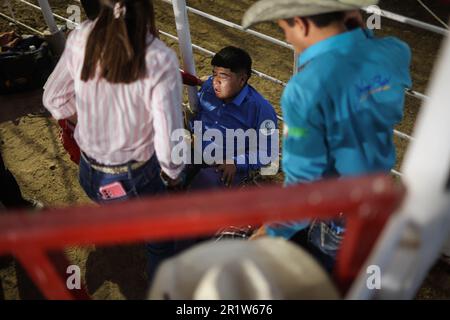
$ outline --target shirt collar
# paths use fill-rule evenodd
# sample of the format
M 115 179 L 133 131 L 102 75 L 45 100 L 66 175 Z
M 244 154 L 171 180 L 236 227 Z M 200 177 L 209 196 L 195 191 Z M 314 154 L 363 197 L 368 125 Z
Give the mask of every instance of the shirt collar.
M 337 50 L 340 48 L 349 47 L 353 46 L 355 43 L 363 41 L 366 39 L 371 37 L 371 34 L 360 28 L 350 31 L 345 32 L 331 37 L 321 41 L 311 46 L 302 52 L 299 57 L 298 64 L 300 68 L 309 62 L 316 57 L 327 52 Z
M 233 100 L 234 101 L 230 102 L 237 106 L 241 106 L 245 98 L 249 92 L 249 86 L 247 83 L 240 92 Z

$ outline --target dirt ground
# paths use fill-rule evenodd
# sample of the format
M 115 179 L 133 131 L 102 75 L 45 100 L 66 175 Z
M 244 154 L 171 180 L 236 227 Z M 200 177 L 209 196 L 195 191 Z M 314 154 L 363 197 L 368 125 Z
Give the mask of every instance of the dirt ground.
M 0 149 L 7 165 L 17 179 L 25 197 L 38 199 L 48 207 L 80 205 L 90 203 L 77 182 L 78 169 L 69 159 L 58 139 L 58 129 L 54 122 L 44 110 L 41 103 L 41 90 L 18 96 L 0 96 Z M 145 297 L 146 289 L 145 259 L 142 245 L 109 248 L 70 248 L 65 251 L 72 262 L 81 267 L 89 294 L 96 299 L 137 299 Z M 190 14 L 193 42 L 212 51 L 217 51 L 227 45 L 241 46 L 250 53 L 254 61 L 254 68 L 286 82 L 292 73 L 293 53 L 287 49 L 281 48 L 258 39 Z M 442 39 L 439 35 L 382 19 L 382 29 L 376 32 L 380 35 L 395 35 L 410 44 L 413 52 L 412 72 L 415 91 L 425 92 Z M 20 267 L 12 259 L 0 258 L 0 299 L 36 299 L 41 297 Z M 247 7 L 255 0 L 228 1 L 223 0 L 189 0 L 188 5 L 239 24 L 240 20 Z M 450 299 L 450 267 L 439 263 L 433 268 L 417 296 L 418 299 Z M 435 24 L 435 20 L 414 1 L 386 0 L 379 4 L 384 9 Z M 41 31 L 45 30 L 45 24 L 40 13 L 16 1 L 11 0 L 15 17 Z M 158 28 L 166 32 L 176 34 L 172 8 L 159 0 L 155 1 Z M 250 83 L 267 97 L 279 112 L 279 101 L 282 87 L 254 76 Z M 411 134 L 421 103 L 414 98 L 407 97 L 404 120 L 398 127 L 400 131 Z M 209 57 L 195 50 L 195 59 L 198 75 L 208 75 L 211 70 Z M 74 1 L 53 0 L 49 1 L 55 12 L 63 16 L 68 16 L 66 10 L 68 5 L 78 3 Z M 447 22 L 450 8 L 435 0 L 428 0 L 428 4 Z M 258 25 L 257 30 L 281 39 L 283 35 L 273 23 Z M 0 32 L 15 29 L 24 34 L 30 33 L 0 18 Z M 396 138 L 399 170 L 407 142 Z M 177 46 L 175 42 L 162 35 L 163 40 L 176 50 Z M 0 8 L 1 12 L 8 13 L 7 8 Z M 276 180 L 282 180 L 281 174 Z

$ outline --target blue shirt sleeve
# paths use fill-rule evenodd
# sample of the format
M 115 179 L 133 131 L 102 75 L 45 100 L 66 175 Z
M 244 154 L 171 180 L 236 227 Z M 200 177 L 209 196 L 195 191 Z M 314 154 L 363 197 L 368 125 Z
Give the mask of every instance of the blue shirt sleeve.
M 326 143 L 326 132 L 324 116 L 322 110 L 324 102 L 323 99 L 324 93 L 321 87 L 318 77 L 310 77 L 299 74 L 297 74 L 289 83 L 284 92 L 281 100 L 284 120 L 283 159 L 283 170 L 285 174 L 285 184 L 290 185 L 305 182 L 310 182 L 321 178 L 326 171 L 328 166 L 328 159 Z M 309 227 L 309 221 L 302 221 L 282 222 L 265 225 L 266 232 L 269 236 L 276 237 L 281 237 L 289 239 L 299 231 Z
M 322 178 L 327 169 L 329 163 L 326 138 L 326 130 L 323 109 L 326 98 L 324 98 L 325 93 L 321 88 L 318 77 L 312 77 L 306 81 L 302 75 L 298 74 L 291 81 L 286 88 L 282 98 L 282 107 L 285 123 L 283 145 L 283 169 L 285 173 L 285 184 L 289 185 L 298 183 L 314 181 Z
M 248 149 L 245 154 L 235 157 L 235 162 L 238 172 L 248 173 L 250 171 L 256 171 L 267 165 L 271 163 L 266 163 L 268 159 L 273 159 L 275 156 L 278 160 L 278 155 L 272 153 L 274 152 L 278 153 L 278 147 L 279 145 L 275 139 L 279 139 L 278 131 L 277 116 L 275 110 L 266 100 L 263 101 L 255 102 L 257 105 L 258 114 L 254 128 L 257 132 L 258 136 L 257 150 Z M 250 157 L 256 157 L 256 164 L 254 161 L 250 161 Z M 261 154 L 264 154 L 264 158 L 260 158 Z M 272 151 L 272 145 L 274 150 Z

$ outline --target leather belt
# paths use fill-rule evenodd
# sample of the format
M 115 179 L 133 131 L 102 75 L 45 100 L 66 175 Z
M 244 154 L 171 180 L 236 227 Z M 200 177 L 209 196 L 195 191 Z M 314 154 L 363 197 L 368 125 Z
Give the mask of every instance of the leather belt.
M 140 168 L 147 163 L 147 161 L 139 162 L 134 162 L 129 165 L 109 165 L 111 166 L 101 164 L 90 158 L 82 152 L 81 155 L 85 161 L 89 163 L 91 167 L 97 171 L 108 174 L 120 174 L 127 173 L 130 167 L 131 170 L 136 170 Z

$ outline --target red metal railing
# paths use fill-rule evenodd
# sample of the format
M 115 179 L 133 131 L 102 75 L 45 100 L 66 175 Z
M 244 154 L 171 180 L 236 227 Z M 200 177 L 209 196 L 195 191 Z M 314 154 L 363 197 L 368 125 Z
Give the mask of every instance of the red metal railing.
M 335 270 L 335 282 L 344 293 L 360 269 L 389 216 L 401 202 L 405 193 L 403 187 L 394 183 L 389 176 L 378 175 L 367 177 L 322 181 L 316 183 L 285 188 L 278 186 L 271 186 L 260 188 L 174 195 L 137 200 L 100 207 L 96 206 L 78 207 L 48 210 L 36 215 L 32 215 L 22 212 L 11 212 L 0 217 L 0 254 L 12 254 L 21 262 L 31 277 L 48 299 L 60 299 L 87 298 L 86 294 L 75 296 L 66 288 L 63 265 L 67 263 L 61 255 L 48 255 L 48 252 L 61 251 L 67 246 L 98 245 L 110 245 L 213 234 L 219 229 L 225 226 L 235 225 L 260 224 L 272 221 L 285 221 L 309 218 L 329 219 L 337 216 L 340 212 L 344 212 L 347 219 L 347 229 Z

